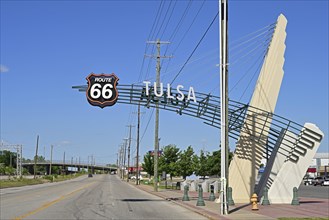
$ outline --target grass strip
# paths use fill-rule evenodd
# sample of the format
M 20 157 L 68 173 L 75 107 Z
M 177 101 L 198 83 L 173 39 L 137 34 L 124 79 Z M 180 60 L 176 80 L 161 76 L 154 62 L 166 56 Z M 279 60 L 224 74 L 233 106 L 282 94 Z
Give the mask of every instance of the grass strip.
M 15 187 L 19 187 L 23 186 L 41 184 L 51 182 L 58 182 L 67 180 L 79 177 L 80 176 L 85 174 L 78 174 L 74 175 L 67 175 L 63 176 L 61 175 L 57 175 L 51 176 L 53 175 L 41 177 L 35 179 L 19 178 L 15 178 L 8 180 L 0 180 L 0 189 Z

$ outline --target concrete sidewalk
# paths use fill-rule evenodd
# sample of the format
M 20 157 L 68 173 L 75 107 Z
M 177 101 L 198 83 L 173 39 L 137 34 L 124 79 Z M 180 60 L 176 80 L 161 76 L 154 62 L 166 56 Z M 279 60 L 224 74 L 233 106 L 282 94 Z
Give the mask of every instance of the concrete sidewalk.
M 200 214 L 210 219 L 256 219 L 275 219 L 283 217 L 290 217 L 305 218 L 318 217 L 329 218 L 329 198 L 325 199 L 299 198 L 301 205 L 295 206 L 288 204 L 274 204 L 266 206 L 258 205 L 259 209 L 258 211 L 251 211 L 251 204 L 237 204 L 229 207 L 229 215 L 224 217 L 220 215 L 220 204 L 208 200 L 209 196 L 209 193 L 203 193 L 205 206 L 196 206 L 198 196 L 198 192 L 189 192 L 190 201 L 182 201 L 183 191 L 171 189 L 161 189 L 157 192 L 154 192 L 153 185 L 136 185 L 132 182 L 131 184 L 139 189 L 167 200 Z M 215 197 L 218 198 L 218 193 Z

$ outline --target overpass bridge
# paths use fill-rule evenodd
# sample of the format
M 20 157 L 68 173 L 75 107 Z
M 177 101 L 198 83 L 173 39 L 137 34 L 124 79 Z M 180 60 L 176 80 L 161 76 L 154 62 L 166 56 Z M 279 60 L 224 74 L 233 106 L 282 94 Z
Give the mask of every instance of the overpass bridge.
M 112 167 L 100 164 L 81 163 L 68 163 L 61 161 L 51 161 L 53 162 L 47 161 L 43 161 L 45 162 L 38 162 L 36 163 L 37 167 L 38 167 L 42 166 L 46 168 L 46 174 L 49 175 L 50 173 L 50 166 L 55 167 L 61 167 L 61 172 L 69 173 L 72 172 L 78 172 L 84 169 L 93 173 L 97 170 L 103 171 L 106 172 L 115 172 L 117 171 L 117 167 Z M 27 168 L 29 173 L 34 173 L 34 162 L 25 162 L 27 163 L 22 163 L 22 167 Z

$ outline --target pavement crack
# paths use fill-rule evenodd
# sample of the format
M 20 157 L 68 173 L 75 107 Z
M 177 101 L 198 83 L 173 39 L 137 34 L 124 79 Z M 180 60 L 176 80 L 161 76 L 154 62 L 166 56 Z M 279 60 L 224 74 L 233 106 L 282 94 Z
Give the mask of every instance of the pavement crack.
M 129 202 L 127 202 L 127 204 L 129 212 L 133 212 L 133 210 Z
M 103 215 L 96 211 L 92 209 L 91 208 L 91 212 L 93 212 L 95 214 L 104 218 L 107 218 L 107 216 Z

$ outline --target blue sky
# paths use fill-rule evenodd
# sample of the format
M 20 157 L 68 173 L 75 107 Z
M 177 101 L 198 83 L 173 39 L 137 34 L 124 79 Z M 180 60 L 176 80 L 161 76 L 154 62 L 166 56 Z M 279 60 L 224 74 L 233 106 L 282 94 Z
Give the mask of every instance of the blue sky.
M 40 135 L 39 154 L 50 157 L 50 145 L 54 145 L 54 159 L 62 159 L 64 150 L 67 158 L 79 158 L 86 161 L 88 156 L 94 155 L 97 163 L 115 163 L 119 145 L 128 134 L 128 124 L 136 125 L 136 107 L 127 105 L 119 104 L 103 109 L 89 105 L 84 94 L 72 89 L 72 85 L 85 85 L 88 73 L 115 73 L 120 79 L 119 84 L 132 84 L 144 79 L 155 80 L 155 61 L 149 58 L 143 60 L 144 54 L 155 54 L 152 44 L 147 46 L 146 41 L 160 38 L 164 41 L 171 41 L 170 45 L 162 46 L 162 53 L 174 57 L 163 61 L 162 82 L 166 84 L 170 82 L 191 53 L 218 11 L 218 1 L 164 1 L 156 1 L 1 1 L 1 74 L 1 140 L 6 143 L 23 145 L 23 157 L 32 158 L 35 152 L 36 136 Z M 284 71 L 285 72 L 275 113 L 300 124 L 307 122 L 315 123 L 326 135 L 318 151 L 328 153 L 328 1 L 229 1 L 229 34 L 230 48 L 237 47 L 240 42 L 246 41 L 275 22 L 280 13 L 284 13 L 288 20 Z M 220 137 L 219 130 L 209 127 L 197 119 L 177 115 L 171 112 L 160 111 L 160 145 L 175 144 L 183 150 L 191 144 L 197 153 L 203 148 L 208 151 L 218 150 Z M 197 92 L 219 94 L 218 53 L 218 21 L 216 20 L 187 65 L 174 83 L 194 87 Z M 247 74 L 248 65 L 261 56 L 260 51 L 246 63 L 230 70 L 230 88 L 234 88 L 230 93 L 231 99 L 247 103 L 251 96 L 256 68 Z M 146 130 L 152 109 L 142 109 L 141 135 L 145 133 L 141 142 L 141 154 L 153 149 L 154 135 L 154 118 L 150 118 L 150 124 Z M 133 131 L 132 150 L 136 145 L 136 126 Z M 234 62 L 235 51 L 231 50 L 230 56 Z M 246 53 L 246 48 L 241 48 L 242 52 Z

